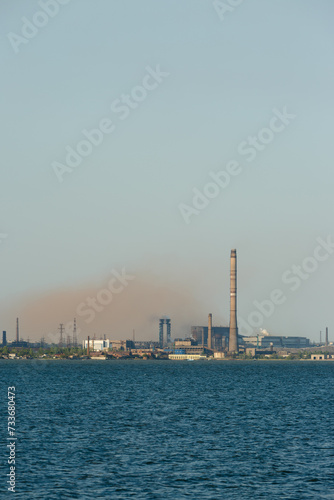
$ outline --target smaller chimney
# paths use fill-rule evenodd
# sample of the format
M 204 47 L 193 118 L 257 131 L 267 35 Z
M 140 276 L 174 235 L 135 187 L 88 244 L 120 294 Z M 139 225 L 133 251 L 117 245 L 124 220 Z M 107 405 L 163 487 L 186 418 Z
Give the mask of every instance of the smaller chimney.
M 87 355 L 89 358 L 90 354 L 90 337 L 88 336 L 87 351 Z
M 328 327 L 326 327 L 326 336 L 325 345 L 328 346 Z
M 3 331 L 2 344 L 4 346 L 6 346 L 7 345 L 6 332 L 7 331 Z
M 16 321 L 16 341 L 18 344 L 19 340 L 19 318 L 17 318 Z

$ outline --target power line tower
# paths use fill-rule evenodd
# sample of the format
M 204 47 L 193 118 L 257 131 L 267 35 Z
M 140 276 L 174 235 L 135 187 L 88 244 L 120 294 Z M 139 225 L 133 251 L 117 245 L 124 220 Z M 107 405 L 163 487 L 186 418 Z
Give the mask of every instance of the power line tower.
M 73 345 L 76 349 L 77 345 L 77 331 L 76 322 L 76 318 L 74 318 L 73 329 Z
M 67 348 L 71 348 L 71 342 L 70 335 L 67 335 Z
M 59 346 L 61 349 L 63 346 L 63 337 L 64 329 L 64 325 L 61 323 L 59 326 L 58 330 L 60 331 L 60 335 Z

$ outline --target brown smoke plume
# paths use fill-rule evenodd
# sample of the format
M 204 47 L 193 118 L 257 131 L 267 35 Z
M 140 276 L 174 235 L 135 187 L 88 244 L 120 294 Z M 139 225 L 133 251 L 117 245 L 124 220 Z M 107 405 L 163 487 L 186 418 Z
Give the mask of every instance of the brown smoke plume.
M 109 277 L 99 286 L 89 286 L 57 290 L 23 299 L 6 311 L 6 323 L 16 317 L 20 316 L 21 332 L 21 338 L 37 341 L 44 335 L 46 343 L 59 342 L 58 326 L 61 322 L 66 326 L 65 339 L 68 334 L 72 335 L 72 318 L 77 317 L 78 338 L 79 342 L 88 335 L 98 338 L 104 335 L 111 339 L 131 339 L 133 328 L 136 332 L 136 340 L 158 340 L 158 319 L 164 315 L 170 316 L 171 320 L 173 338 L 190 336 L 190 326 L 195 324 L 206 325 L 208 311 L 207 306 L 203 301 L 196 298 L 196 289 L 200 288 L 200 284 L 196 279 L 196 286 L 188 281 L 186 287 L 175 279 L 160 278 L 147 273 L 136 275 L 121 292 L 113 295 L 110 304 L 104 306 L 99 303 L 103 310 L 94 313 L 96 317 L 90 322 L 86 321 L 91 318 L 87 313 L 85 316 L 78 314 L 78 305 L 85 303 L 89 297 L 96 298 L 101 290 L 107 288 Z M 8 337 L 13 341 L 11 329 Z M 84 310 L 93 309 L 86 305 Z

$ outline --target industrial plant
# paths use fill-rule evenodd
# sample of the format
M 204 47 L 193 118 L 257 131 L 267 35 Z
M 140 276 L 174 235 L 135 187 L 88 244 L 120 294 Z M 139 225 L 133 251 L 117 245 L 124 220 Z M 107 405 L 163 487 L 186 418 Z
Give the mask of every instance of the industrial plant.
M 222 359 L 226 358 L 237 357 L 240 353 L 254 357 L 258 354 L 268 355 L 269 356 L 283 348 L 298 349 L 310 347 L 310 341 L 305 337 L 294 337 L 272 336 L 268 334 L 269 333 L 262 329 L 262 335 L 257 335 L 250 337 L 239 335 L 237 323 L 237 250 L 232 248 L 230 256 L 230 321 L 229 326 L 213 326 L 213 318 L 212 313 L 208 313 L 208 326 L 192 326 L 190 338 L 183 342 L 179 339 L 175 344 L 173 353 L 169 355 L 169 359 L 202 359 L 207 358 Z M 326 340 L 328 346 L 328 328 Z
M 321 331 L 319 344 L 311 344 L 310 340 L 305 337 L 273 336 L 263 329 L 251 336 L 240 335 L 238 330 L 237 317 L 237 249 L 232 249 L 230 255 L 230 285 L 229 326 L 214 325 L 214 317 L 212 313 L 208 313 L 206 325 L 200 325 L 191 326 L 189 334 L 181 338 L 177 337 L 172 340 L 172 319 L 166 315 L 159 318 L 157 324 L 157 339 L 149 341 L 135 341 L 135 330 L 133 330 L 133 340 L 113 340 L 105 336 L 97 338 L 95 334 L 89 336 L 81 342 L 78 342 L 76 317 L 73 319 L 71 335 L 61 322 L 58 329 L 58 342 L 54 334 L 52 344 L 47 344 L 43 338 L 38 342 L 32 343 L 24 340 L 20 337 L 19 318 L 16 319 L 16 340 L 8 341 L 7 332 L 3 331 L 1 350 L 5 348 L 5 355 L 9 349 L 14 349 L 15 353 L 29 349 L 31 355 L 32 349 L 52 349 L 52 357 L 78 357 L 96 359 L 133 358 L 183 360 L 253 358 L 260 356 L 271 357 L 275 355 L 285 357 L 294 352 L 300 352 L 306 350 L 314 356 L 322 356 L 318 359 L 331 359 L 330 353 L 334 353 L 334 345 L 328 340 L 328 328 L 326 328 L 325 343 L 321 343 Z M 324 346 L 328 357 L 318 353 Z

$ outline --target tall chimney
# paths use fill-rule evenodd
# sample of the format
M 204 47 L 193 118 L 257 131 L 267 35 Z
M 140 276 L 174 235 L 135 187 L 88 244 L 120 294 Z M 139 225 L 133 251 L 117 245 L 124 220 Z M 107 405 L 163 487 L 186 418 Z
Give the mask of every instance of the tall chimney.
M 208 349 L 212 349 L 212 315 L 211 312 L 208 316 L 208 334 L 207 345 Z
M 90 354 L 90 337 L 88 336 L 87 351 L 87 355 L 89 358 Z
M 236 249 L 231 249 L 230 268 L 230 318 L 229 341 L 229 351 L 232 352 L 238 353 L 237 323 L 237 262 Z
M 326 336 L 325 345 L 328 346 L 328 327 L 326 327 Z
M 18 344 L 19 340 L 19 318 L 17 318 L 16 321 L 16 341 Z

